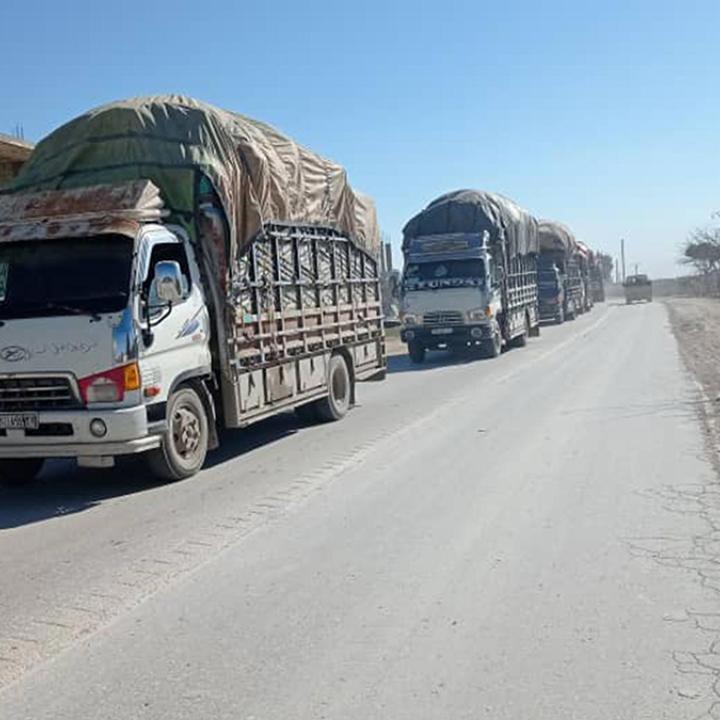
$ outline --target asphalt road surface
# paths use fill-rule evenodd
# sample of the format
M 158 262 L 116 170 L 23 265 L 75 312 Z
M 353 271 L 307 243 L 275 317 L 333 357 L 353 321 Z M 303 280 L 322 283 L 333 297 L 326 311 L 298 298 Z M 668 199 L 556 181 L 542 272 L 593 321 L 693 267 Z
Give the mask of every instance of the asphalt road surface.
M 697 417 L 701 395 L 682 367 L 662 304 L 626 307 L 609 303 L 572 323 L 543 329 L 542 337 L 493 361 L 457 363 L 438 353 L 420 368 L 395 357 L 387 381 L 359 386 L 359 405 L 342 423 L 305 428 L 289 415 L 229 436 L 200 476 L 174 485 L 156 486 L 135 463 L 107 472 L 82 471 L 57 463 L 32 488 L 0 492 L 0 716 L 8 720 L 156 720 L 477 719 L 618 720 L 719 718 L 720 661 L 720 494 Z

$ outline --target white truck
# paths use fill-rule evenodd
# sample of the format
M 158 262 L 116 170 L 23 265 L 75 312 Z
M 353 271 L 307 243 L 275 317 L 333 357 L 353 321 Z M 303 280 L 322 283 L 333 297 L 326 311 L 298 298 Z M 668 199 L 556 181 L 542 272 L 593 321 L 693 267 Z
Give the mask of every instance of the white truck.
M 293 407 L 304 419 L 339 420 L 354 401 L 356 381 L 384 376 L 384 348 L 378 260 L 378 236 L 372 203 L 349 188 L 343 169 L 305 149 L 266 125 L 189 99 L 172 96 L 134 99 L 96 109 L 56 131 L 40 144 L 8 192 L 0 195 L 0 478 L 13 483 L 33 479 L 47 458 L 76 458 L 81 466 L 108 467 L 120 456 L 144 452 L 155 474 L 170 481 L 190 476 L 202 467 L 208 450 L 217 445 L 219 427 L 240 428 Z
M 407 344 L 409 357 L 414 364 L 423 362 L 427 350 L 478 351 L 488 357 L 497 357 L 504 346 L 525 344 L 527 337 L 539 335 L 537 272 L 538 235 L 536 219 L 509 199 L 497 194 L 473 190 L 461 190 L 448 193 L 436 199 L 407 223 L 403 231 L 404 266 L 402 312 L 403 319 L 402 340 Z

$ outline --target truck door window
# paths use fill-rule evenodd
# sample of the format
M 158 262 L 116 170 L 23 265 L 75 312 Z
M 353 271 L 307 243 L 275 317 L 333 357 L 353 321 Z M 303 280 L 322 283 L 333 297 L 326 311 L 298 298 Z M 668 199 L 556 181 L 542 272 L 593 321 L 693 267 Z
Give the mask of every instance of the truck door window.
M 191 283 L 188 260 L 184 246 L 180 243 L 164 243 L 153 246 L 147 277 L 143 285 L 143 294 L 147 299 L 148 307 L 152 316 L 162 312 L 164 305 L 158 300 L 154 278 L 156 264 L 161 261 L 175 261 L 179 263 L 182 272 L 183 300 L 187 298 L 191 287 Z
M 4 301 L 6 296 L 6 290 L 8 274 L 9 266 L 8 262 L 2 262 L 0 265 L 0 302 Z
M 490 284 L 494 289 L 498 284 L 496 265 L 496 262 L 494 258 L 489 259 L 489 268 Z

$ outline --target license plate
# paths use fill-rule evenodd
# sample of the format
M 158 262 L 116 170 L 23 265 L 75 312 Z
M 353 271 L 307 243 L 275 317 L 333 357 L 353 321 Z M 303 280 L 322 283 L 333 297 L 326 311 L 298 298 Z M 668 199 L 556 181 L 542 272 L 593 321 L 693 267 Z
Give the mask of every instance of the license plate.
M 452 328 L 436 328 L 431 330 L 431 334 L 434 335 L 447 335 L 452 334 L 453 331 Z
M 31 429 L 38 429 L 39 425 L 38 415 L 35 413 L 16 413 L 14 414 L 0 414 L 0 429 L 10 430 Z

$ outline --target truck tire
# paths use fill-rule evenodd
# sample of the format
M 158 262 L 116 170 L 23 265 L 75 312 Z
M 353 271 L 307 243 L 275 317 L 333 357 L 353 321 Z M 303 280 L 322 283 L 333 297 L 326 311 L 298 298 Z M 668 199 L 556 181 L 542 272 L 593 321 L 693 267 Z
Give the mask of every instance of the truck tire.
M 167 406 L 168 432 L 163 436 L 160 447 L 149 452 L 147 458 L 149 467 L 155 476 L 166 481 L 175 481 L 191 477 L 201 469 L 206 459 L 209 437 L 209 422 L 204 404 L 195 389 L 190 386 L 183 386 L 170 396 Z
M 496 331 L 491 339 L 483 341 L 482 348 L 483 356 L 487 359 L 492 359 L 496 358 L 501 354 L 502 346 L 502 342 L 499 331 Z
M 416 343 L 408 343 L 408 354 L 410 359 L 412 363 L 417 364 L 422 364 L 425 359 L 426 351 L 425 347 Z
M 559 307 L 555 319 L 555 324 L 556 324 L 560 325 L 564 323 L 565 319 L 565 315 L 562 307 Z
M 21 459 L 6 459 L 0 460 L 0 482 L 7 485 L 21 485 L 33 481 L 39 474 L 44 464 L 44 459 L 40 458 L 23 458 Z
M 518 348 L 526 347 L 531 330 L 529 317 L 526 314 L 525 319 L 525 326 L 522 334 L 516 337 L 513 341 L 513 345 Z
M 352 384 L 349 370 L 345 359 L 339 354 L 331 356 L 328 369 L 328 395 L 315 403 L 315 411 L 318 419 L 324 422 L 330 422 L 342 419 L 346 414 L 350 406 L 352 395 Z

